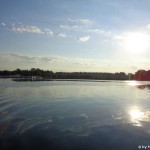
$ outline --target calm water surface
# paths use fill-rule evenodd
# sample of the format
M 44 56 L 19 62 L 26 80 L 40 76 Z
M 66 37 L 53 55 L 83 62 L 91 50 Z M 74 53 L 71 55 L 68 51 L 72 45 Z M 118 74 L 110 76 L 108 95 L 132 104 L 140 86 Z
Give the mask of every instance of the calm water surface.
M 46 81 L 24 82 L 16 82 L 9 79 L 0 79 L 0 149 L 28 150 L 111 150 L 128 150 L 145 149 L 141 146 L 147 146 L 147 149 L 150 149 L 150 82 L 122 81 L 108 81 L 96 82 L 74 81 Z

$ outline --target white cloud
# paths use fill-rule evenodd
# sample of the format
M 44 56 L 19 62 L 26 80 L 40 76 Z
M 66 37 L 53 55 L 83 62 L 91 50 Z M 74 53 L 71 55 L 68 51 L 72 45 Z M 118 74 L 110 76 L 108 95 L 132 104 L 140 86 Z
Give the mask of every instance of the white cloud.
M 25 32 L 30 33 L 42 34 L 46 34 L 50 36 L 53 36 L 53 31 L 49 29 L 43 29 L 36 26 L 34 26 L 24 25 L 20 23 L 16 24 L 16 23 L 7 24 L 3 22 L 1 22 L 0 25 L 4 27 L 6 29 L 14 32 L 23 33 Z
M 87 42 L 90 38 L 90 36 L 82 36 L 77 39 L 81 42 Z
M 61 33 L 57 36 L 63 38 L 67 37 L 67 35 L 63 33 Z
M 6 25 L 3 21 L 1 24 L 2 26 L 6 26 Z
M 90 32 L 97 33 L 104 33 L 105 31 L 101 29 L 89 29 L 84 31 Z
M 44 33 L 48 35 L 53 36 L 53 31 L 49 29 L 44 29 Z
M 105 37 L 111 37 L 113 36 L 111 31 L 102 29 L 100 28 L 92 28 L 94 27 L 93 24 L 94 24 L 92 20 L 88 19 L 74 19 L 68 18 L 69 23 L 65 25 L 60 25 L 60 29 L 61 28 L 65 30 L 72 30 L 74 32 L 79 32 L 83 33 L 85 32 L 91 34 L 97 34 L 101 35 Z M 81 39 L 82 41 L 82 38 Z
M 60 25 L 60 28 L 68 30 L 73 30 L 81 28 L 80 27 L 76 25 L 72 26 L 66 25 Z
M 102 29 L 87 29 L 82 31 L 92 33 L 98 34 L 109 37 L 112 36 L 112 32 L 111 31 L 107 31 Z
M 19 26 L 13 26 L 11 29 L 11 31 L 22 33 L 25 32 L 34 33 L 43 34 L 44 32 L 39 28 L 35 26 L 26 26 L 23 25 Z
M 107 37 L 112 37 L 112 32 L 108 30 L 109 31 L 106 30 L 94 28 L 90 28 L 85 26 L 86 25 L 71 25 L 73 26 L 69 25 L 60 25 L 60 28 L 67 30 L 70 30 L 78 32 L 84 32 L 92 34 L 97 34 Z
M 86 24 L 91 24 L 93 21 L 89 19 L 72 19 L 68 18 L 68 21 L 77 23 Z

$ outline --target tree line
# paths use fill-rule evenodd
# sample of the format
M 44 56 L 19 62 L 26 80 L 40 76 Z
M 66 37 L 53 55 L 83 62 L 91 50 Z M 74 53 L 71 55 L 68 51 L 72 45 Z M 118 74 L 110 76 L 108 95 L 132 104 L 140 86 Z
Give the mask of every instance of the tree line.
M 147 71 L 143 70 L 138 70 L 135 74 L 133 79 L 135 80 L 142 81 L 150 81 L 150 70 Z
M 47 70 L 42 70 L 38 68 L 32 68 L 29 70 L 25 70 L 17 69 L 12 71 L 4 70 L 0 71 L 0 77 L 12 77 L 25 78 L 29 78 L 34 76 L 35 77 L 40 77 L 50 79 L 87 79 L 104 80 L 128 80 L 129 78 L 131 79 L 133 78 L 133 74 L 125 74 L 124 72 L 114 73 L 96 72 L 55 72 Z

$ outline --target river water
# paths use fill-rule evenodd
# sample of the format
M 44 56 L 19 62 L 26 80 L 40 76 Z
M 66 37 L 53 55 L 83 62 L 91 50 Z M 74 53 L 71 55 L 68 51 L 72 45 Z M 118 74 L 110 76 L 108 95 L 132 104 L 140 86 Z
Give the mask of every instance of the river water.
M 123 150 L 150 149 L 150 82 L 126 81 L 90 81 L 86 80 L 76 81 L 41 81 L 19 82 L 12 81 L 11 79 L 0 79 L 0 150 L 18 150 L 87 150 Z

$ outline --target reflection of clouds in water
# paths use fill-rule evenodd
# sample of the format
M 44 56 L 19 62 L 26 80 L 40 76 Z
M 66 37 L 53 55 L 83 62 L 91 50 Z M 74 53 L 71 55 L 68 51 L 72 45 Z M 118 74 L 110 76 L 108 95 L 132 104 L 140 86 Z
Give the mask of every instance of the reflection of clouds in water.
M 31 100 L 47 99 L 51 99 L 48 97 L 55 98 L 60 98 L 56 100 L 59 101 L 66 101 L 71 99 L 66 99 L 66 98 L 71 97 L 83 97 L 87 96 L 94 97 L 95 95 L 98 96 L 108 96 L 108 94 L 112 92 L 113 89 L 113 94 L 118 93 L 118 90 L 121 88 L 115 87 L 112 83 L 108 88 L 107 81 L 106 83 L 104 82 L 102 87 L 101 82 L 92 83 L 94 82 L 74 82 L 73 84 L 70 80 L 69 82 L 63 85 L 58 85 L 55 83 L 57 85 L 53 85 L 45 86 L 46 85 L 40 86 L 34 87 L 34 88 L 29 86 L 17 87 L 15 87 L 7 89 L 8 96 L 9 95 L 14 95 L 14 98 L 18 100 L 19 99 L 24 100 L 23 98 Z M 70 85 L 71 83 L 72 83 L 72 85 Z M 50 81 L 49 83 L 51 83 Z M 62 82 L 63 84 L 63 81 Z
M 143 111 L 139 108 L 138 107 L 134 107 L 130 109 L 129 112 L 130 119 L 131 123 L 135 126 L 142 126 L 142 122 L 149 122 L 150 120 L 150 111 Z

